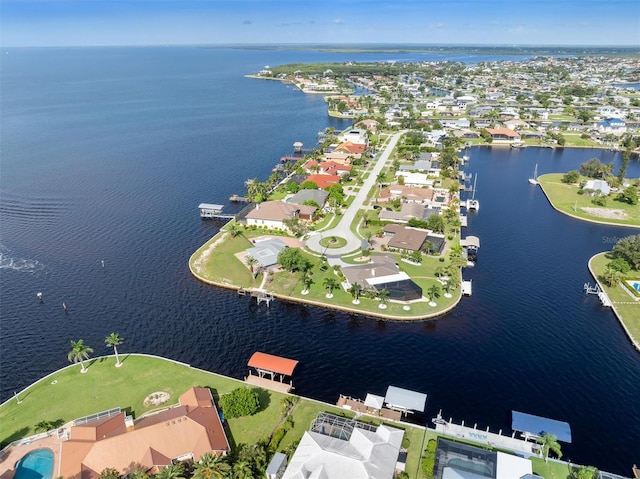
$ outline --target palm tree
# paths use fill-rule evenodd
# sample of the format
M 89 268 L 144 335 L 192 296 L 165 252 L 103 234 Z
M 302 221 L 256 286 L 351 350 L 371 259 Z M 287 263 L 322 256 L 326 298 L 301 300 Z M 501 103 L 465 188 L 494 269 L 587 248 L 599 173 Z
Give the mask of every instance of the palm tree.
M 247 461 L 241 460 L 237 460 L 233 466 L 230 477 L 233 479 L 254 479 L 253 471 L 250 465 Z
M 305 272 L 302 279 L 304 286 L 304 291 L 308 293 L 310 286 L 314 284 L 314 282 L 310 275 L 306 272 Z
M 561 447 L 557 440 L 556 436 L 545 432 L 541 437 L 537 439 L 537 443 L 542 445 L 541 450 L 546 463 L 547 462 L 549 453 L 550 451 L 554 453 L 558 458 L 562 457 Z
M 156 479 L 186 479 L 185 475 L 185 471 L 184 467 L 182 463 L 175 463 L 177 464 L 172 464 L 160 470 L 154 477 Z
M 134 470 L 128 473 L 127 475 L 127 479 L 148 479 L 149 477 L 147 473 L 143 470 L 139 469 L 134 469 Z
M 440 286 L 437 284 L 433 284 L 429 287 L 428 292 L 432 301 L 436 298 L 438 298 L 440 294 Z
M 325 296 L 328 298 L 332 298 L 333 296 L 333 290 L 337 289 L 339 286 L 337 279 L 332 277 L 328 277 L 324 279 L 323 283 L 324 287 L 328 290 L 328 294 Z
M 354 283 L 348 290 L 348 292 L 352 295 L 354 304 L 359 304 L 359 297 L 362 290 L 362 288 L 359 283 Z
M 117 469 L 113 468 L 104 468 L 100 473 L 98 477 L 98 479 L 120 479 L 121 476 L 119 471 Z
M 254 267 L 258 262 L 258 260 L 252 256 L 248 254 L 245 260 L 245 263 L 250 269 L 252 276 L 254 272 Z
M 386 288 L 384 288 L 379 291 L 377 295 L 381 302 L 381 307 L 386 307 L 386 304 L 389 300 L 390 293 L 389 292 Z
M 215 455 L 209 452 L 204 454 L 197 463 L 194 464 L 194 468 L 193 479 L 224 479 L 231 470 L 231 467 L 222 456 Z
M 117 347 L 122 344 L 123 340 L 117 333 L 112 333 L 105 338 L 105 343 L 107 347 L 113 347 L 114 352 L 116 357 L 116 367 L 120 367 L 122 363 L 120 362 L 118 354 Z
M 230 235 L 234 238 L 240 235 L 241 234 L 241 230 L 238 224 L 234 221 L 229 224 L 228 230 L 232 234 Z
M 68 354 L 68 361 L 76 363 L 79 361 L 81 364 L 81 373 L 87 372 L 86 371 L 83 360 L 89 358 L 89 354 L 93 353 L 93 349 L 85 345 L 82 339 L 81 339 L 76 342 L 71 340 L 72 350 Z

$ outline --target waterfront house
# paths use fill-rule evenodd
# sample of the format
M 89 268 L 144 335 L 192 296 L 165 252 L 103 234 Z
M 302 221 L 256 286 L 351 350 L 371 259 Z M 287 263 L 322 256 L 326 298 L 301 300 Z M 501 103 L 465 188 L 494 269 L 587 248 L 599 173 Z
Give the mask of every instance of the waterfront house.
M 336 146 L 333 151 L 336 152 L 341 152 L 353 155 L 362 155 L 366 149 L 366 143 L 358 143 L 351 141 L 345 141 Z
M 400 251 L 407 251 L 409 252 L 420 251 L 425 242 L 426 242 L 429 231 L 415 228 L 402 227 L 397 230 L 388 243 L 388 247 L 391 249 L 396 249 Z
M 610 194 L 611 189 L 607 182 L 603 180 L 588 180 L 582 190 L 589 191 L 596 193 L 597 192 L 605 196 Z
M 180 396 L 178 405 L 147 416 L 134 421 L 123 412 L 117 414 L 74 421 L 69 432 L 69 439 L 61 443 L 59 475 L 65 478 L 84 479 L 96 479 L 105 468 L 115 468 L 123 476 L 137 469 L 153 474 L 177 461 L 198 461 L 206 452 L 224 456 L 231 450 L 211 393 L 208 388 L 195 387 L 188 390 Z
M 312 425 L 311 430 L 304 433 L 281 479 L 339 479 L 343 478 L 356 479 L 392 479 L 397 470 L 404 470 L 405 464 L 399 461 L 401 447 L 404 434 L 404 430 L 384 425 L 375 426 L 336 416 L 321 412 Z
M 486 130 L 491 136 L 494 142 L 499 143 L 507 143 L 516 140 L 520 139 L 520 135 L 512 130 L 503 126 L 498 128 L 487 128 Z
M 379 218 L 382 221 L 390 221 L 396 223 L 407 223 L 412 219 L 424 220 L 433 215 L 439 215 L 441 210 L 438 208 L 434 208 L 426 205 L 413 202 L 402 203 L 400 211 L 396 211 L 387 209 L 380 211 Z
M 420 187 L 431 186 L 434 184 L 434 180 L 424 173 L 410 172 L 400 170 L 395 173 L 396 178 L 403 177 L 405 185 L 410 186 Z
M 317 208 L 312 206 L 288 203 L 284 201 L 267 201 L 262 203 L 258 203 L 255 208 L 246 215 L 245 219 L 247 226 L 257 226 L 269 228 L 287 230 L 288 228 L 284 221 L 296 219 L 305 220 L 311 220 Z
M 422 298 L 422 289 L 409 277 L 407 273 L 400 271 L 397 263 L 394 257 L 388 254 L 372 255 L 370 263 L 360 265 L 344 266 L 341 270 L 345 277 L 344 288 L 348 289 L 354 284 L 358 284 L 365 289 L 372 289 L 379 291 L 386 289 L 389 293 L 389 298 L 393 300 L 402 301 L 410 301 Z
M 254 244 L 255 246 L 246 250 L 246 255 L 255 259 L 260 267 L 266 269 L 274 267 L 278 264 L 277 259 L 280 252 L 284 250 L 287 246 L 280 238 L 269 238 L 267 239 L 259 240 L 255 240 Z
M 343 142 L 350 142 L 356 144 L 368 145 L 368 137 L 366 129 L 349 129 L 339 135 L 339 139 Z
M 604 133 L 621 134 L 626 133 L 627 129 L 625 121 L 619 118 L 607 118 L 597 124 L 597 128 L 600 133 Z

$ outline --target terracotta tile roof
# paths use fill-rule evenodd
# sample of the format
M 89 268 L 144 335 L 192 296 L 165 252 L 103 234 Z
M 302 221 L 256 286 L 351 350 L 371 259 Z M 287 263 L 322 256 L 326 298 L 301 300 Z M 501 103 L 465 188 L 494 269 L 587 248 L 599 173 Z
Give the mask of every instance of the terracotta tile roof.
M 248 366 L 290 376 L 292 375 L 294 370 L 299 361 L 260 352 L 255 352 L 251 357 L 248 363 Z
M 342 143 L 335 148 L 334 151 L 346 151 L 350 153 L 358 154 L 362 154 L 366 149 L 366 144 L 358 144 L 348 141 Z
M 305 181 L 311 181 L 317 184 L 319 188 L 323 189 L 324 188 L 339 183 L 341 178 L 340 176 L 336 175 L 315 174 L 309 176 Z
M 284 201 L 267 201 L 259 204 L 255 208 L 246 215 L 246 219 L 260 220 L 279 221 L 294 218 L 297 213 L 301 216 L 311 216 L 315 212 L 316 208 L 311 206 L 288 203 Z M 326 175 L 311 175 L 314 176 L 328 176 Z
M 380 199 L 397 198 L 405 198 L 412 201 L 419 201 L 432 200 L 436 192 L 431 188 L 425 188 L 402 185 L 393 185 L 382 190 L 380 194 Z
M 510 129 L 505 127 L 501 127 L 497 128 L 486 128 L 487 132 L 493 136 L 498 135 L 502 135 L 506 136 L 510 138 L 514 138 L 519 137 L 518 133 L 517 133 Z
M 72 427 L 71 439 L 62 443 L 60 473 L 64 478 L 85 479 L 94 479 L 103 470 L 108 467 L 113 467 L 125 474 L 137 468 L 147 470 L 170 463 L 171 459 L 188 454 L 193 454 L 195 461 L 207 452 L 226 453 L 230 448 L 210 391 L 205 388 L 191 388 L 179 398 L 186 404 L 171 408 L 135 422 L 134 429 L 129 431 L 124 430 L 124 413 L 114 416 L 107 421 L 98 421 L 80 427 L 82 433 L 76 433 L 77 426 Z M 92 427 L 95 431 L 108 432 L 105 437 L 92 436 L 83 430 Z M 117 422 L 123 426 L 114 427 Z M 110 423 L 110 428 L 104 429 Z

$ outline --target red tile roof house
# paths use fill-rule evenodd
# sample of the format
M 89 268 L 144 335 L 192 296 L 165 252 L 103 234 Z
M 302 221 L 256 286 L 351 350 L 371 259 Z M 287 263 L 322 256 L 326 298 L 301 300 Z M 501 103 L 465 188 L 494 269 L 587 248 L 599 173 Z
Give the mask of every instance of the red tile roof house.
M 378 202 L 388 202 L 394 199 L 400 198 L 407 202 L 412 202 L 424 204 L 430 204 L 434 198 L 436 191 L 431 188 L 425 188 L 402 185 L 393 185 L 382 190 Z
M 349 173 L 352 169 L 352 165 L 346 165 L 342 164 L 332 161 L 326 161 L 319 164 L 320 172 L 327 175 L 337 175 L 341 176 Z
M 305 181 L 309 181 L 313 182 L 317 184 L 318 188 L 322 189 L 339 183 L 342 177 L 337 175 L 319 174 L 313 174 L 308 177 Z
M 317 207 L 289 203 L 283 201 L 268 201 L 257 204 L 255 208 L 246 215 L 245 219 L 248 226 L 256 225 L 276 229 L 289 230 L 284 221 L 296 218 L 303 220 L 312 220 Z M 313 175 L 316 176 L 328 176 L 326 175 Z
M 509 143 L 514 141 L 520 139 L 520 135 L 516 132 L 508 128 L 504 127 L 500 127 L 498 128 L 486 128 L 487 132 L 492 136 L 494 142 L 499 143 Z
M 70 439 L 61 443 L 61 454 L 60 475 L 66 479 L 96 479 L 105 468 L 116 468 L 123 476 L 136 469 L 154 473 L 171 464 L 173 460 L 182 460 L 189 459 L 197 461 L 206 453 L 224 455 L 231 450 L 210 390 L 206 388 L 194 387 L 182 394 L 179 399 L 179 405 L 142 418 L 134 422 L 127 420 L 124 413 L 70 427 Z

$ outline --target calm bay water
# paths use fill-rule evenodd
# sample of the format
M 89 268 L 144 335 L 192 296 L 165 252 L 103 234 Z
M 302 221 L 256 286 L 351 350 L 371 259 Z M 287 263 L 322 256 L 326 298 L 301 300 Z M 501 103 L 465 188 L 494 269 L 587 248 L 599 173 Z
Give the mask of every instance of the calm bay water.
M 481 237 L 480 262 L 464 276 L 474 280 L 474 296 L 465 299 L 453 313 L 432 322 L 394 323 L 279 302 L 266 309 L 230 292 L 202 285 L 190 276 L 187 265 L 190 254 L 217 231 L 216 224 L 199 220 L 197 205 L 201 202 L 222 202 L 233 193 L 242 193 L 245 178 L 266 178 L 280 155 L 291 151 L 294 140 L 314 147 L 317 132 L 328 126 L 343 128 L 349 124 L 328 118 L 322 96 L 307 96 L 282 83 L 247 79 L 243 75 L 270 65 L 298 62 L 392 59 L 384 56 L 191 48 L 14 49 L 2 54 L 0 93 L 0 191 L 1 395 L 2 399 L 65 364 L 70 339 L 82 338 L 99 354 L 108 354 L 103 338 L 115 330 L 125 339 L 121 351 L 148 352 L 241 379 L 249 356 L 257 349 L 301 360 L 295 383 L 300 394 L 333 403 L 341 393 L 362 398 L 368 392 L 383 394 L 390 383 L 428 393 L 428 418 L 442 408 L 444 415 L 485 427 L 509 429 L 512 409 L 569 421 L 575 442 L 562 448 L 569 459 L 627 475 L 632 464 L 640 462 L 640 355 L 632 348 L 612 313 L 582 293 L 582 283 L 592 280 L 586 266 L 588 258 L 634 230 L 581 223 L 552 211 L 540 190 L 526 183 L 537 162 L 539 173 L 570 170 L 593 156 L 619 164 L 619 155 L 600 150 L 473 149 L 469 172 L 478 173 L 477 197 L 482 205 L 465 232 Z M 440 59 L 438 55 L 395 55 L 393 59 Z M 629 167 L 629 176 L 640 177 L 640 166 L 636 160 Z M 35 292 L 43 291 L 45 304 L 38 304 Z

